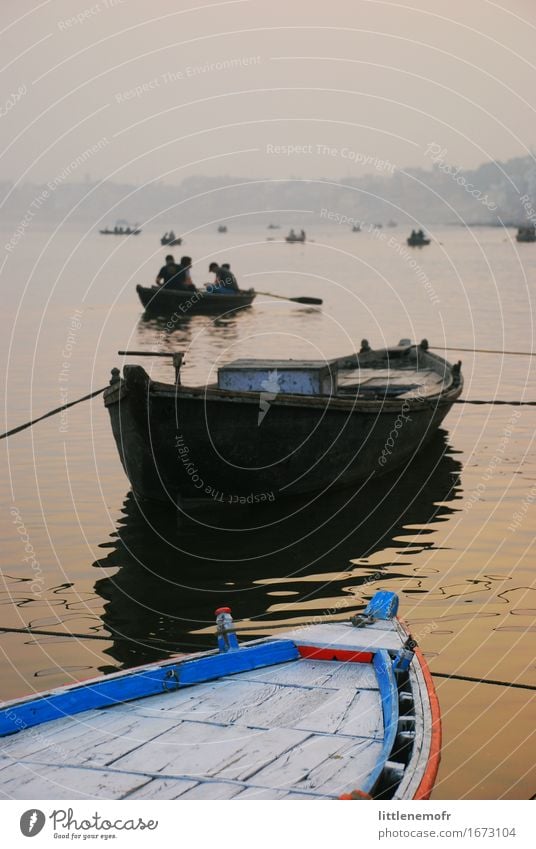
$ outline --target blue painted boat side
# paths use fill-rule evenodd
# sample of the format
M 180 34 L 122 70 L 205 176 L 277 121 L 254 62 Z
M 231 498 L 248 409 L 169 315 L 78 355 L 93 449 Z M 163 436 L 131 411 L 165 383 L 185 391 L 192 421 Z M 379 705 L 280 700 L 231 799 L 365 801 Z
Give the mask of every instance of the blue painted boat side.
M 397 733 L 399 716 L 398 690 L 392 666 L 392 660 L 388 652 L 383 649 L 374 654 L 373 662 L 379 687 L 382 706 L 384 733 L 382 747 L 376 765 L 369 775 L 361 790 L 366 793 L 370 794 L 379 778 L 386 763 L 389 759 L 394 746 Z
M 106 707 L 172 690 L 238 673 L 298 659 L 299 653 L 294 642 L 290 640 L 279 640 L 244 648 L 236 651 L 203 657 L 193 660 L 179 661 L 175 664 L 128 672 L 123 676 L 85 683 L 60 693 L 45 695 L 33 700 L 12 704 L 0 711 L 0 737 L 4 737 L 41 724 L 94 709 Z

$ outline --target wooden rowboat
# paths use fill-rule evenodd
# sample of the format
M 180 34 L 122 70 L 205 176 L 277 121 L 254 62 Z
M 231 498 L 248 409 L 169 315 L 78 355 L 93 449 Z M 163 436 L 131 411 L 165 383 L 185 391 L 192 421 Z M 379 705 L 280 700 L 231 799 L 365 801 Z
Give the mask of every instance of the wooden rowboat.
M 463 389 L 460 364 L 453 366 L 428 350 L 426 339 L 418 347 L 404 339 L 395 347 L 373 351 L 365 340 L 360 353 L 327 362 L 284 360 L 240 360 L 219 368 L 218 383 L 197 387 L 180 385 L 180 361 L 176 385 L 152 381 L 142 366 L 126 365 L 121 379 L 118 369 L 112 371 L 111 386 L 103 393 L 120 458 L 134 491 L 139 496 L 172 504 L 200 498 L 209 503 L 260 504 L 287 496 L 322 491 L 331 486 L 345 486 L 370 479 L 408 462 L 430 439 Z
M 180 316 L 188 316 L 194 314 L 220 314 L 245 308 L 251 305 L 256 296 L 255 290 L 242 291 L 235 293 L 212 293 L 207 290 L 180 291 L 161 287 L 145 287 L 138 285 L 136 289 L 141 302 L 147 312 L 155 315 L 168 316 L 176 312 Z
M 428 667 L 403 623 L 396 619 L 398 599 L 392 592 L 378 592 L 363 613 L 349 622 L 317 624 L 239 646 L 228 607 L 216 610 L 219 652 L 176 658 L 4 704 L 0 712 L 0 734 L 3 738 L 0 790 L 5 799 L 73 799 L 77 798 L 134 799 L 428 799 L 439 766 L 441 735 L 439 706 Z

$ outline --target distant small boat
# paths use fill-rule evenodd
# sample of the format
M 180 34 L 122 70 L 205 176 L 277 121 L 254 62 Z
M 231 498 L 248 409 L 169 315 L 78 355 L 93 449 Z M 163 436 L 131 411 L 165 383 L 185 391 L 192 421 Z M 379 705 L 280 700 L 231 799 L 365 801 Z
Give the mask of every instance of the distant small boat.
M 190 291 L 169 289 L 165 287 L 146 287 L 138 285 L 136 289 L 141 302 L 147 312 L 162 316 L 168 316 L 175 312 L 186 317 L 193 314 L 222 313 L 242 309 L 251 305 L 256 297 L 255 290 L 243 291 L 232 293 L 211 293 L 207 290 L 199 289 Z
M 181 237 L 176 237 L 172 230 L 171 232 L 165 234 L 161 237 L 160 241 L 162 246 L 166 245 L 173 246 L 177 246 L 181 245 L 183 241 Z
M 357 225 L 353 225 L 352 230 L 352 232 L 357 233 L 361 232 L 361 227 L 358 223 Z
M 146 799 L 379 800 L 428 800 L 435 782 L 441 756 L 441 719 L 439 703 L 427 662 L 404 623 L 397 618 L 398 596 L 382 590 L 350 621 L 307 623 L 293 630 L 239 645 L 229 607 L 216 609 L 218 651 L 179 656 L 5 703 L 0 711 L 3 763 L 2 776 L 6 794 L 13 799 L 54 799 L 72 787 L 70 797 L 140 800 Z
M 299 234 L 296 234 L 293 228 L 285 238 L 286 242 L 291 243 L 305 243 L 306 239 L 306 235 L 305 231 L 301 230 Z
M 223 225 L 220 225 L 218 228 L 218 233 L 227 233 L 228 231 L 228 230 L 227 226 Z
M 397 227 L 397 222 L 392 219 L 390 219 L 387 223 L 387 227 L 392 228 Z
M 142 231 L 140 228 L 136 227 L 131 228 L 130 226 L 124 227 L 120 226 L 116 226 L 113 228 L 107 228 L 99 230 L 99 233 L 103 235 L 128 236 L 133 235 L 139 235 Z
M 536 228 L 533 226 L 525 226 L 523 227 L 519 227 L 516 236 L 516 242 L 530 243 L 536 241 Z
M 413 230 L 411 234 L 407 239 L 408 246 L 416 247 L 420 247 L 424 246 L 429 245 L 431 240 L 425 236 L 423 230 L 417 231 Z
M 270 223 L 267 228 L 271 230 L 280 229 L 280 225 L 276 224 Z

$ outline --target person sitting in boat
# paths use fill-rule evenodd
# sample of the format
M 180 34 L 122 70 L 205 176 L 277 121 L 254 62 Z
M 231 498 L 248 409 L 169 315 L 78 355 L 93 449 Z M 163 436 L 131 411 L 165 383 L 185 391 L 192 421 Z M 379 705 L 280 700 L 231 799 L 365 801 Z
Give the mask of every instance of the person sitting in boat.
M 196 287 L 193 282 L 191 276 L 192 257 L 182 256 L 180 262 L 180 273 L 179 281 L 184 289 L 195 291 Z
M 214 273 L 215 275 L 215 282 L 212 291 L 215 293 L 219 293 L 226 294 L 238 292 L 239 290 L 238 284 L 235 276 L 232 272 L 228 263 L 222 264 L 220 267 L 217 263 L 212 262 L 209 267 L 209 272 Z
M 156 285 L 172 289 L 182 288 L 179 284 L 181 280 L 181 266 L 176 264 L 173 255 L 167 255 L 165 259 L 166 264 L 161 268 L 156 277 Z

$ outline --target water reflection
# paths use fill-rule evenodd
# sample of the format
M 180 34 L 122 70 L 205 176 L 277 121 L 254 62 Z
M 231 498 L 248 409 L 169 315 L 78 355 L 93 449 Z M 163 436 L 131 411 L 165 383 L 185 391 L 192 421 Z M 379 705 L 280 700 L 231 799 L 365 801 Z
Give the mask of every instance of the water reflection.
M 212 646 L 214 637 L 202 630 L 212 625 L 214 608 L 224 603 L 231 605 L 236 618 L 272 626 L 279 622 L 298 622 L 329 613 L 345 617 L 362 606 L 363 597 L 374 592 L 373 582 L 401 576 L 389 557 L 389 549 L 403 550 L 410 557 L 434 546 L 435 523 L 447 520 L 456 508 L 453 502 L 460 497 L 460 465 L 441 430 L 427 449 L 403 473 L 369 484 L 365 492 L 342 491 L 326 494 L 311 503 L 293 501 L 264 508 L 215 510 L 212 516 L 205 510 L 193 520 L 185 520 L 158 505 L 138 502 L 131 492 L 126 496 L 117 530 L 100 547 L 107 552 L 93 566 L 118 571 L 95 582 L 95 593 L 106 601 L 102 623 L 114 633 L 133 640 L 117 640 L 107 652 L 123 665 L 133 665 L 166 656 L 166 650 L 194 650 Z M 163 641 L 161 649 L 143 644 L 154 639 Z

